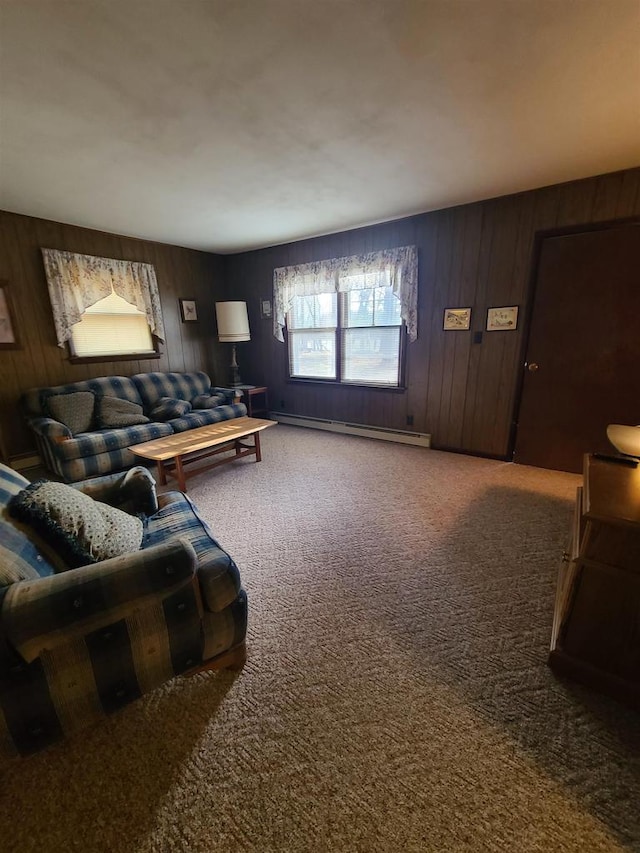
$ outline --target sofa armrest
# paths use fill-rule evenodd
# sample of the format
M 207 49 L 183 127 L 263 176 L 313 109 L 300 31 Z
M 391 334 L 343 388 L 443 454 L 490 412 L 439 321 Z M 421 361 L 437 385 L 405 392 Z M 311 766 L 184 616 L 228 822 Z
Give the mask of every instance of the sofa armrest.
M 27 663 L 33 662 L 43 652 L 78 639 L 123 619 L 153 602 L 161 601 L 179 589 L 191 583 L 196 571 L 197 558 L 194 549 L 185 538 L 51 576 L 16 582 L 10 586 L 4 598 L 1 614 L 3 629 L 9 641 Z
M 95 500 L 105 503 L 134 515 L 154 515 L 158 510 L 158 504 L 155 480 L 149 471 L 143 466 L 135 466 L 127 471 L 99 477 L 71 484 L 72 486 Z
M 210 390 L 210 394 L 220 394 L 225 395 L 227 404 L 231 404 L 240 400 L 244 394 L 241 388 L 234 388 L 212 387 Z
M 71 432 L 66 425 L 51 418 L 45 417 L 33 417 L 27 419 L 27 423 L 36 434 L 45 439 L 55 442 L 63 441 L 73 437 Z

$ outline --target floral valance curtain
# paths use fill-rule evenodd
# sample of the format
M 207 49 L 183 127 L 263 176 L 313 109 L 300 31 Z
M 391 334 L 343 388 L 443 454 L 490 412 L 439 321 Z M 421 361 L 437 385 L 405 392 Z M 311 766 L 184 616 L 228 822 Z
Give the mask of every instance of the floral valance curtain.
M 276 268 L 274 272 L 274 336 L 280 341 L 284 341 L 283 331 L 287 313 L 291 310 L 294 297 L 333 292 L 345 292 L 353 290 L 385 286 L 390 286 L 401 302 L 401 316 L 407 327 L 409 340 L 414 341 L 417 337 L 418 258 L 416 246 L 406 246 L 362 255 L 326 260 L 300 265 Z
M 71 326 L 80 321 L 85 310 L 113 291 L 145 314 L 152 333 L 164 342 L 164 330 L 157 282 L 154 267 L 150 264 L 98 257 L 43 248 L 42 251 L 58 344 L 61 348 L 71 336 Z

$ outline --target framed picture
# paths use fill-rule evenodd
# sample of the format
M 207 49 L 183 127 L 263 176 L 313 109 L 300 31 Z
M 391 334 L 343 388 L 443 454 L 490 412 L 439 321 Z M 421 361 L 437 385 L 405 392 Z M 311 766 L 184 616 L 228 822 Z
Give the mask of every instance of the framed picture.
M 267 319 L 271 318 L 272 314 L 271 301 L 267 299 L 260 299 L 260 311 L 262 319 Z
M 488 309 L 486 331 L 501 331 L 514 330 L 517 328 L 518 306 L 509 306 L 507 307 L 497 307 Z
M 20 347 L 14 313 L 12 307 L 9 289 L 9 285 L 7 281 L 0 281 L 0 349 L 14 349 Z
M 190 299 L 183 299 L 179 299 L 180 310 L 182 322 L 193 322 L 198 320 L 196 300 Z
M 470 327 L 471 307 L 467 308 L 446 308 L 444 313 L 443 330 L 468 330 Z

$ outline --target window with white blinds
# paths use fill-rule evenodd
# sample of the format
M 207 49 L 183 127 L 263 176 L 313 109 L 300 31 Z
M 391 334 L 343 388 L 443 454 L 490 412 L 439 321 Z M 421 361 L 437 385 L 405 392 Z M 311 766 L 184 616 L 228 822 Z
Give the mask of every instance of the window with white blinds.
M 294 297 L 287 321 L 289 360 L 289 375 L 293 378 L 338 381 L 342 383 L 390 387 L 399 387 L 401 383 L 402 343 L 402 323 L 400 302 L 389 285 L 351 290 L 340 293 L 325 293 Z
M 113 291 L 110 295 L 100 300 L 85 310 L 80 321 L 72 326 L 70 343 L 72 354 L 77 357 L 89 357 L 150 354 L 156 351 L 146 315 Z

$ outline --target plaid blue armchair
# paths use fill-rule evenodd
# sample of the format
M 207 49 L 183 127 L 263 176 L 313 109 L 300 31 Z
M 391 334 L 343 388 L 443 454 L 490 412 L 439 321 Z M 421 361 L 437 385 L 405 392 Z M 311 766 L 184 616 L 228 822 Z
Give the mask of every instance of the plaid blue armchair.
M 29 754 L 121 707 L 177 675 L 202 669 L 239 668 L 244 663 L 247 616 L 247 600 L 235 562 L 219 545 L 187 496 L 177 491 L 156 496 L 154 480 L 145 468 L 137 468 L 136 489 L 131 490 L 131 472 L 101 477 L 73 486 L 95 499 L 132 513 L 143 512 L 143 544 L 139 551 L 61 572 L 58 558 L 21 522 L 17 522 L 7 508 L 10 499 L 28 486 L 28 481 L 9 467 L 0 464 L 0 746 L 5 752 Z

